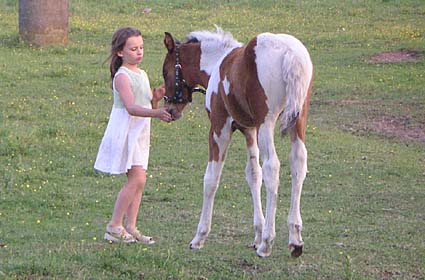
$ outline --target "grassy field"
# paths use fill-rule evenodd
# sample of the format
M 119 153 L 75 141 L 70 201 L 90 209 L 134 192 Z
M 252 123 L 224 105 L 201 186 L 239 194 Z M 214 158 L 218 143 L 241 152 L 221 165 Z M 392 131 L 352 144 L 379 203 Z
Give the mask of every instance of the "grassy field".
M 0 0 L 0 279 L 425 279 L 425 62 L 378 63 L 368 61 L 368 56 L 385 51 L 412 50 L 425 56 L 425 4 L 422 0 L 346 1 L 327 0 L 321 1 L 200 1 L 71 0 L 69 43 L 66 47 L 35 47 L 24 44 L 18 37 L 18 5 L 16 0 Z M 112 245 L 102 241 L 105 226 L 110 217 L 116 195 L 126 178 L 106 176 L 94 171 L 93 164 L 112 104 L 107 65 L 103 63 L 108 56 L 111 34 L 119 27 L 129 25 L 141 28 L 145 41 L 145 58 L 141 66 L 147 71 L 154 86 L 161 84 L 162 63 L 165 53 L 162 41 L 165 30 L 182 40 L 191 30 L 212 29 L 216 23 L 243 43 L 260 32 L 290 33 L 301 39 L 310 50 L 315 67 L 315 81 L 307 134 L 307 146 L 309 153 L 309 171 L 302 194 L 304 253 L 299 259 L 291 259 L 288 252 L 286 220 L 290 197 L 287 138 L 275 137 L 282 166 L 276 226 L 277 234 L 272 257 L 259 259 L 253 250 L 246 247 L 253 239 L 251 198 L 244 178 L 245 158 L 244 141 L 240 134 L 235 134 L 216 199 L 212 230 L 203 250 L 189 251 L 188 244 L 195 232 L 202 201 L 202 179 L 206 165 L 208 120 L 203 108 L 203 96 L 197 96 L 181 121 L 169 124 L 153 120 L 149 178 L 139 218 L 139 228 L 159 240 L 153 247 Z M 152 8 L 149 14 L 142 13 L 145 8 Z

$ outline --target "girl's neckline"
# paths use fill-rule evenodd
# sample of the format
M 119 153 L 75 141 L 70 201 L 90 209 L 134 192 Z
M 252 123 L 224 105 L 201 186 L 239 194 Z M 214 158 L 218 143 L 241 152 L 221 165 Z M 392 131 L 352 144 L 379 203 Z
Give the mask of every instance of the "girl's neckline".
M 137 68 L 134 70 L 131 69 L 125 66 L 120 66 L 122 67 L 133 73 L 137 74 L 141 74 L 141 69 Z

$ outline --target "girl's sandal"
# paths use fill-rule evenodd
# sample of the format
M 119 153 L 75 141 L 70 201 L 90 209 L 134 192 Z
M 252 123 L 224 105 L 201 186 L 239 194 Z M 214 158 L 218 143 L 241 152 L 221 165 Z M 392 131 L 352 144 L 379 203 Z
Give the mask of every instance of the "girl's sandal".
M 135 240 L 139 243 L 143 243 L 149 245 L 151 245 L 155 243 L 155 241 L 152 237 L 143 235 L 140 232 L 137 228 L 133 229 L 127 229 L 127 232 L 132 235 Z
M 104 239 L 110 242 L 117 243 L 135 243 L 136 239 L 132 235 L 127 232 L 123 226 L 114 227 L 110 227 L 109 224 L 106 228 L 106 233 L 105 231 Z

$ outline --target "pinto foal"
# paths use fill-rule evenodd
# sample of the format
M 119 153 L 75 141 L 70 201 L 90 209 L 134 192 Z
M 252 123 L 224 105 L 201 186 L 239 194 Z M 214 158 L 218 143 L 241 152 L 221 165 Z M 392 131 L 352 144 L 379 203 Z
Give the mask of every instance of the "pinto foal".
M 307 151 L 304 143 L 306 124 L 313 74 L 313 66 L 308 51 L 299 40 L 289 35 L 265 33 L 257 35 L 245 46 L 235 40 L 231 34 L 223 31 L 217 27 L 216 32 L 202 31 L 190 32 L 187 42 L 181 44 L 174 40 L 171 34 L 165 33 L 164 44 L 168 51 L 163 66 L 163 72 L 166 88 L 166 106 L 174 119 L 179 119 L 185 106 L 192 100 L 192 94 L 200 84 L 206 89 L 206 108 L 211 124 L 209 135 L 209 158 L 203 182 L 203 205 L 196 234 L 189 247 L 196 250 L 202 247 L 210 231 L 214 199 L 218 186 L 232 134 L 236 130 L 240 130 L 246 138 L 247 155 L 246 178 L 251 190 L 254 214 L 253 220 L 255 235 L 253 246 L 260 257 L 270 256 L 275 235 L 275 222 L 280 163 L 274 145 L 274 127 L 279 120 L 281 134 L 289 133 L 291 144 L 290 161 L 292 180 L 291 204 L 288 217 L 289 237 L 289 247 L 292 258 L 302 255 L 303 241 L 301 236 L 302 224 L 300 209 L 300 200 L 303 182 L 307 171 Z M 264 217 L 261 202 L 261 188 L 263 181 L 266 188 L 266 216 Z

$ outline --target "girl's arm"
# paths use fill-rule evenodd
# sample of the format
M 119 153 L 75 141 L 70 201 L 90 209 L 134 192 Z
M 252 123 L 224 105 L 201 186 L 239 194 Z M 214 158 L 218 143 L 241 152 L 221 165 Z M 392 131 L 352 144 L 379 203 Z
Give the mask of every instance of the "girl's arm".
M 168 122 L 172 120 L 171 115 L 167 112 L 165 108 L 153 109 L 144 108 L 135 104 L 134 96 L 131 87 L 129 79 L 126 75 L 120 74 L 115 77 L 115 87 L 119 93 L 121 99 L 125 107 L 129 114 L 133 116 L 146 117 L 151 117 L 158 118 L 164 121 Z

